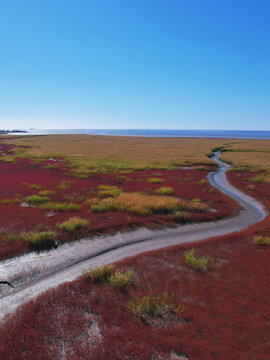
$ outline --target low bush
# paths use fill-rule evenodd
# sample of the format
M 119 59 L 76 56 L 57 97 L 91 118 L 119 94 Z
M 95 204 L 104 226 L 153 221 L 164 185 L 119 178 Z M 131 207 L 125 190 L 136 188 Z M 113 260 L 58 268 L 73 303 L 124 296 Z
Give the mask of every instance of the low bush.
M 146 180 L 150 183 L 158 184 L 159 183 L 164 183 L 164 180 L 160 178 L 149 178 Z
M 160 187 L 159 189 L 155 190 L 155 193 L 162 195 L 171 195 L 175 192 L 174 191 L 172 187 Z
M 206 270 L 208 265 L 212 263 L 210 256 L 206 256 L 198 258 L 195 254 L 195 250 L 193 249 L 190 250 L 184 253 L 184 255 L 186 263 L 194 270 L 199 271 Z
M 32 196 L 29 196 L 25 199 L 28 204 L 31 205 L 36 205 L 48 202 L 49 200 L 50 202 L 50 197 L 44 196 L 34 195 L 30 195 Z
M 71 217 L 66 221 L 62 223 L 57 225 L 57 226 L 60 230 L 69 232 L 73 232 L 78 229 L 87 228 L 89 227 L 90 221 L 86 219 L 82 219 L 78 217 Z
M 30 231 L 32 232 L 25 232 L 21 234 L 20 235 L 21 238 L 27 243 L 29 248 L 33 250 L 46 250 L 51 248 L 55 246 L 56 244 L 57 237 L 57 233 L 53 231 L 43 231 L 39 232 L 35 231 Z
M 82 276 L 85 279 L 89 279 L 93 281 L 95 283 L 103 283 L 108 281 L 111 276 L 115 273 L 116 269 L 114 265 L 105 265 L 103 266 L 83 271 Z
M 80 209 L 80 206 L 74 203 L 62 203 L 52 202 L 48 202 L 46 203 L 41 205 L 40 208 L 43 209 L 50 211 L 63 212 L 68 211 L 72 212 L 77 211 Z
M 253 238 L 253 242 L 259 245 L 270 246 L 270 237 L 256 236 Z

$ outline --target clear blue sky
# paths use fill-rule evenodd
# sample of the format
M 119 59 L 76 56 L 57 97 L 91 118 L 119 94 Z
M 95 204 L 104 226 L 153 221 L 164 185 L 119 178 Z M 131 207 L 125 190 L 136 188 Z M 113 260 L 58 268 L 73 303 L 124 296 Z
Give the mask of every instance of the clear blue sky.
M 0 128 L 157 128 L 180 129 L 245 129 L 270 130 L 270 0 L 264 0 L 163 0 L 0 0 Z

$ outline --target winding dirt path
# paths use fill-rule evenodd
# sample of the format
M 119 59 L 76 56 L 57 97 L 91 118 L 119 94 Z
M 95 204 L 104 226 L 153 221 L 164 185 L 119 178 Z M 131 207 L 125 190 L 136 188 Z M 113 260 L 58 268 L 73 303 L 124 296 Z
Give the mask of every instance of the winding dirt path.
M 16 308 L 45 291 L 62 283 L 76 279 L 85 268 L 98 266 L 110 263 L 151 250 L 159 249 L 178 244 L 203 240 L 212 237 L 223 235 L 242 230 L 250 225 L 259 221 L 268 214 L 262 204 L 231 185 L 227 180 L 226 173 L 230 166 L 219 159 L 221 153 L 217 152 L 213 158 L 219 166 L 219 172 L 208 173 L 208 179 L 211 185 L 238 202 L 241 208 L 237 215 L 219 221 L 179 226 L 173 229 L 153 230 L 143 228 L 129 232 L 120 232 L 116 234 L 82 239 L 74 243 L 61 245 L 57 250 L 53 250 L 39 254 L 32 253 L 4 261 L 0 263 L 0 275 L 1 279 L 12 281 L 15 290 L 6 285 L 1 285 L 0 300 L 0 320 L 3 320 L 5 316 L 14 312 Z

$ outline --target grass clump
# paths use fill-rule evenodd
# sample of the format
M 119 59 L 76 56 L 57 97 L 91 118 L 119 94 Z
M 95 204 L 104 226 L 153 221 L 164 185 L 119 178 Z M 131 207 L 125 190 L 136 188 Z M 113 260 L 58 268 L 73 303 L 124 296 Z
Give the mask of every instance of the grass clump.
M 253 242 L 259 245 L 268 246 L 270 246 L 270 237 L 256 236 L 253 238 Z
M 143 194 L 135 193 L 122 193 L 116 198 L 107 198 L 103 199 L 98 202 L 91 205 L 91 210 L 94 212 L 119 211 L 120 212 L 129 212 L 145 216 L 157 213 L 160 214 L 173 214 L 178 211 L 186 211 L 203 212 L 207 211 L 207 206 L 203 203 L 194 203 L 181 200 L 177 198 L 172 197 L 160 196 L 155 195 L 153 196 Z
M 66 190 L 70 189 L 71 185 L 71 181 L 70 181 L 65 180 L 61 181 L 59 185 L 58 184 L 57 189 L 62 190 Z
M 99 185 L 98 188 L 98 196 L 102 198 L 112 197 L 115 198 L 119 196 L 122 192 L 122 189 L 118 188 L 117 186 L 103 185 Z
M 43 189 L 42 185 L 38 184 L 29 184 L 29 188 L 31 189 L 38 190 L 42 190 Z
M 51 190 L 40 190 L 38 193 L 38 195 L 43 196 L 51 196 L 56 193 L 54 192 L 56 191 Z
M 118 269 L 114 274 L 111 275 L 109 279 L 109 283 L 114 286 L 121 289 L 125 288 L 128 285 L 134 285 L 136 280 L 135 277 L 135 273 L 133 269 L 129 269 L 124 272 L 120 272 Z
M 155 190 L 155 193 L 162 195 L 172 195 L 174 193 L 174 189 L 171 187 L 160 187 L 159 189 Z
M 86 219 L 82 219 L 78 217 L 71 217 L 66 221 L 62 223 L 57 226 L 60 230 L 69 232 L 73 232 L 77 230 L 77 229 L 88 228 L 89 226 L 90 221 Z
M 206 270 L 208 266 L 212 263 L 212 260 L 210 256 L 198 257 L 196 257 L 194 248 L 190 250 L 184 253 L 184 255 L 186 263 L 194 270 L 199 272 L 200 271 Z
M 111 285 L 120 289 L 124 289 L 127 285 L 134 285 L 136 281 L 135 273 L 133 269 L 128 269 L 124 272 L 119 270 L 113 265 L 103 265 L 103 266 L 92 269 L 87 270 L 82 273 L 82 277 L 85 279 L 89 279 L 96 283 L 108 283 Z
M 50 197 L 46 196 L 32 195 L 30 196 L 29 196 L 25 199 L 28 204 L 30 205 L 34 205 L 43 204 L 50 201 Z
M 103 199 L 97 203 L 95 203 L 92 205 L 91 206 L 91 210 L 95 213 L 102 213 L 110 211 L 117 211 L 117 209 L 115 201 L 113 198 L 107 198 Z
M 80 208 L 81 207 L 77 204 L 70 202 L 72 203 L 62 203 L 52 202 L 48 202 L 46 203 L 41 205 L 40 208 L 43 209 L 50 211 L 63 212 L 67 211 L 74 212 L 79 210 Z
M 4 204 L 13 204 L 20 203 L 22 202 L 22 198 L 20 194 L 17 194 L 15 198 L 7 199 L 1 199 L 1 203 Z
M 30 232 L 25 232 L 21 234 L 21 238 L 27 243 L 29 248 L 33 250 L 44 250 L 49 249 L 55 246 L 56 244 L 57 237 L 57 233 L 53 231 L 42 231 L 40 232 L 36 231 L 32 231 Z
M 149 178 L 146 180 L 150 183 L 156 184 L 160 183 L 164 183 L 164 180 L 161 178 Z
M 250 179 L 252 182 L 259 183 L 265 183 L 270 184 L 270 175 L 266 174 L 268 175 L 260 175 L 253 177 Z
M 85 270 L 82 274 L 83 278 L 92 280 L 95 283 L 101 283 L 108 282 L 110 277 L 115 273 L 116 269 L 114 265 L 103 265 L 103 266 L 92 269 Z
M 130 312 L 136 317 L 142 321 L 147 324 L 151 324 L 153 318 L 164 318 L 171 314 L 178 314 L 184 312 L 184 308 L 182 304 L 177 304 L 174 298 L 174 293 L 164 292 L 160 294 L 155 296 L 151 295 L 144 296 L 128 302 L 127 307 Z

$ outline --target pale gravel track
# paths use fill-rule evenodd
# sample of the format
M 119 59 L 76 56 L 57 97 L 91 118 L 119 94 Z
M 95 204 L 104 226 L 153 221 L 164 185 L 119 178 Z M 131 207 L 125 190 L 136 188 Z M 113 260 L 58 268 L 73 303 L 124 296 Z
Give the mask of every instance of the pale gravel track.
M 14 290 L 5 286 L 1 286 L 0 299 L 0 319 L 4 319 L 6 315 L 11 314 L 20 306 L 36 296 L 49 289 L 68 281 L 72 281 L 78 277 L 85 268 L 92 266 L 98 266 L 110 263 L 148 251 L 184 243 L 198 241 L 242 230 L 266 216 L 267 212 L 261 203 L 240 191 L 229 183 L 226 177 L 226 171 L 230 166 L 219 160 L 220 153 L 218 151 L 213 159 L 217 162 L 220 168 L 219 173 L 208 173 L 208 179 L 211 185 L 237 201 L 242 208 L 238 214 L 233 217 L 222 220 L 204 223 L 177 226 L 176 228 L 168 228 L 160 230 L 152 230 L 144 228 L 127 232 L 119 232 L 113 235 L 108 235 L 100 237 L 85 238 L 70 244 L 64 244 L 57 249 L 39 254 L 32 253 L 1 262 L 0 267 L 0 279 L 13 280 Z

